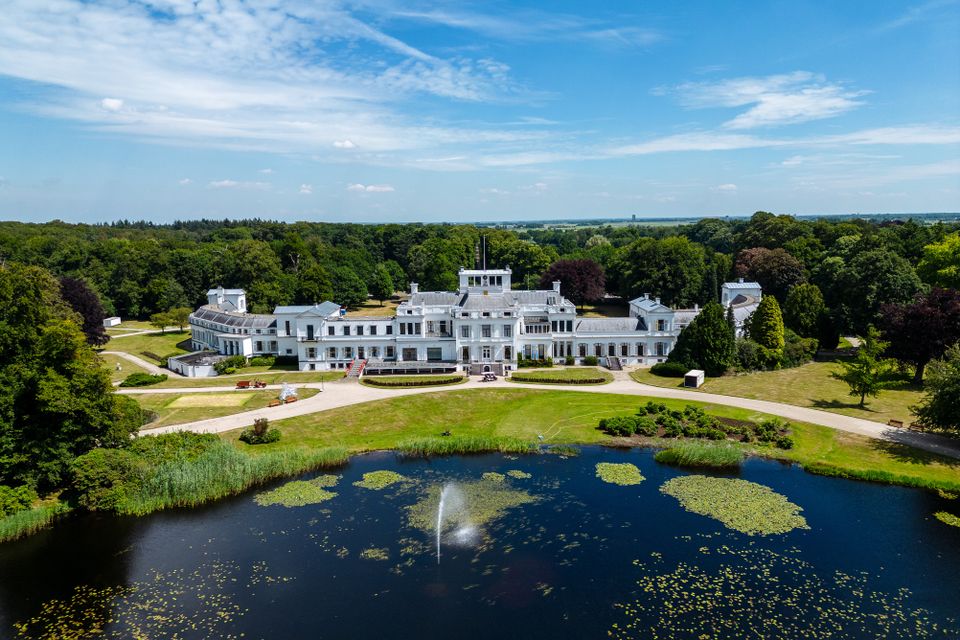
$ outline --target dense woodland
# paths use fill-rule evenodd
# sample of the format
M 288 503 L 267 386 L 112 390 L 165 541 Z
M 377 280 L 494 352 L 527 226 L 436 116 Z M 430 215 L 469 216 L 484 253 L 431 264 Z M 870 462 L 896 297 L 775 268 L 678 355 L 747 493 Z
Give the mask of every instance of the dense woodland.
M 817 285 L 838 331 L 860 333 L 879 319 L 882 304 L 907 302 L 932 285 L 958 287 L 959 225 L 924 225 L 911 221 L 811 221 L 759 212 L 747 220 L 704 219 L 694 224 L 675 226 L 610 226 L 565 228 L 485 229 L 467 225 L 282 223 L 266 221 L 193 221 L 164 225 L 122 222 L 107 225 L 0 223 L 0 252 L 5 260 L 45 267 L 57 275 L 83 278 L 98 293 L 107 312 L 126 318 L 147 318 L 154 313 L 204 303 L 206 289 L 216 285 L 245 288 L 255 311 L 269 312 L 277 304 L 310 303 L 327 299 L 352 307 L 370 296 L 386 298 L 388 289 L 405 290 L 409 281 L 419 281 L 422 290 L 454 290 L 458 267 L 476 265 L 481 234 L 487 238 L 487 264 L 512 267 L 517 287 L 537 286 L 550 265 L 561 259 L 589 259 L 603 267 L 606 293 L 629 298 L 648 292 L 677 307 L 717 300 L 720 282 L 740 275 L 757 280 L 784 305 L 790 288 L 806 282 Z

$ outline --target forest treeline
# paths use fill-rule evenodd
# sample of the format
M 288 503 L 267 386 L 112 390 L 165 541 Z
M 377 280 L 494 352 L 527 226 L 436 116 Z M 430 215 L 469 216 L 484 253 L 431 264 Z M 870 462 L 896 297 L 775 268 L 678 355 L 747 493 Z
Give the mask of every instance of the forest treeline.
M 598 227 L 499 229 L 443 224 L 392 224 L 284 223 L 261 220 L 226 221 L 202 220 L 161 225 L 125 222 L 96 225 L 0 222 L 0 252 L 4 260 L 45 267 L 57 275 L 82 278 L 98 293 L 107 313 L 139 319 L 171 308 L 203 304 L 206 290 L 216 285 L 245 288 L 254 311 L 268 312 L 277 304 L 305 304 L 329 299 L 349 307 L 406 288 L 410 281 L 418 281 L 422 290 L 456 289 L 458 268 L 477 265 L 481 235 L 486 237 L 486 263 L 492 267 L 511 266 L 516 287 L 538 286 L 548 267 L 562 259 L 592 260 L 603 268 L 606 292 L 629 299 L 648 291 L 670 305 L 685 306 L 716 300 L 721 282 L 739 276 L 754 279 L 783 304 L 789 291 L 801 282 L 818 286 L 837 331 L 861 332 L 878 318 L 882 304 L 907 302 L 932 285 L 955 288 L 960 284 L 960 224 L 923 225 L 910 220 L 809 220 L 759 211 L 750 218 L 732 220 L 711 218 L 676 226 L 602 226 Z

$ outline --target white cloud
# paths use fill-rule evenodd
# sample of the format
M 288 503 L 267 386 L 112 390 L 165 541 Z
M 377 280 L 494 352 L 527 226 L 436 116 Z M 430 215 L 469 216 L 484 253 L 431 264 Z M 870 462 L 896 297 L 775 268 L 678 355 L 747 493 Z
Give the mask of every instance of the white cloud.
M 390 185 L 366 185 L 358 183 L 351 183 L 346 187 L 348 191 L 372 193 L 382 193 L 395 191 L 394 187 Z
M 178 184 L 185 186 L 192 184 L 192 179 L 188 178 L 184 178 L 180 180 L 179 179 Z
M 712 82 L 685 83 L 672 88 L 657 88 L 656 94 L 676 93 L 682 105 L 689 108 L 750 107 L 723 125 L 730 129 L 748 129 L 799 123 L 834 117 L 861 106 L 864 102 L 857 100 L 868 92 L 850 90 L 837 83 L 828 83 L 822 76 L 804 71 L 761 77 L 745 77 Z
M 355 143 L 348 139 L 344 140 L 337 140 L 333 142 L 333 147 L 340 149 L 352 149 L 356 148 Z
M 225 179 L 221 180 L 208 182 L 208 187 L 216 189 L 247 189 L 264 190 L 270 188 L 270 183 L 265 182 L 243 181 L 237 181 L 230 179 Z
M 301 184 L 299 188 L 299 193 L 303 195 L 309 195 L 313 193 L 313 189 L 312 185 L 308 184 Z
M 738 188 L 736 184 L 730 183 L 726 183 L 724 184 L 718 185 L 711 190 L 723 193 L 728 193 L 733 194 L 737 192 Z
M 101 108 L 107 111 L 114 112 L 118 112 L 123 108 L 124 102 L 122 99 L 112 98 L 105 98 L 100 101 Z
M 509 195 L 510 191 L 497 188 L 481 188 L 480 193 L 500 196 Z
M 274 170 L 270 168 L 267 168 L 259 170 L 259 173 L 266 175 L 272 175 L 274 172 Z

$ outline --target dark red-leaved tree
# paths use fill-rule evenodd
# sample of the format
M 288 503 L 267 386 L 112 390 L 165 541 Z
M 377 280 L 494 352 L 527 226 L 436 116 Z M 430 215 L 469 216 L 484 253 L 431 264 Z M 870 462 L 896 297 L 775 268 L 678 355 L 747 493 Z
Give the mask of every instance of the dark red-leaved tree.
M 941 357 L 950 346 L 960 341 L 960 292 L 953 289 L 934 288 L 930 292 L 918 294 L 911 304 L 886 304 L 881 306 L 880 326 L 885 340 L 890 342 L 886 355 L 915 366 L 914 382 L 921 385 L 925 367 L 930 360 Z
M 802 263 L 784 249 L 769 249 L 760 247 L 743 250 L 738 254 L 734 269 L 737 275 L 756 281 L 761 285 L 764 294 L 775 296 L 782 305 L 785 301 L 789 289 L 805 280 L 804 269 Z
M 601 299 L 605 291 L 605 275 L 602 267 L 595 261 L 588 259 L 564 259 L 552 263 L 541 276 L 540 285 L 541 289 L 551 289 L 553 281 L 561 281 L 561 294 L 578 306 L 583 304 Z
M 103 324 L 106 314 L 98 295 L 89 286 L 86 282 L 80 279 L 65 276 L 60 278 L 60 285 L 62 298 L 82 319 L 82 329 L 88 343 L 94 346 L 102 346 L 110 339 L 105 330 Z

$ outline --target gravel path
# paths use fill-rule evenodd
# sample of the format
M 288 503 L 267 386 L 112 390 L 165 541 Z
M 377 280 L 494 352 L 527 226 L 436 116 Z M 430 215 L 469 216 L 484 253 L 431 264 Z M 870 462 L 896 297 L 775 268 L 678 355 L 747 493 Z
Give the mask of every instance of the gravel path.
M 155 375 L 166 375 L 172 378 L 182 378 L 183 376 L 168 369 L 162 368 L 139 357 L 126 352 L 105 350 L 100 352 L 105 355 L 112 355 L 122 358 L 143 368 Z

